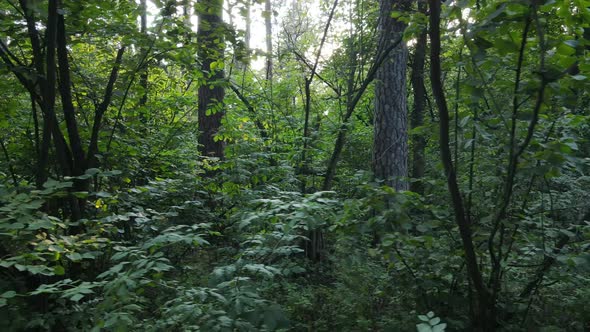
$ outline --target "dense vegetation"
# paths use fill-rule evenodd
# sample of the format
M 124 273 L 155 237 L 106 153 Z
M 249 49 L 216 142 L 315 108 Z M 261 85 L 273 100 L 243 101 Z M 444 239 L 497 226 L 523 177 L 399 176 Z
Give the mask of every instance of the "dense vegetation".
M 590 329 L 590 96 L 590 0 L 464 0 L 460 1 L 358 0 L 199 0 L 87 0 L 0 0 L 0 331 L 428 331 L 584 331 Z M 262 44 L 255 45 L 256 30 L 264 31 Z

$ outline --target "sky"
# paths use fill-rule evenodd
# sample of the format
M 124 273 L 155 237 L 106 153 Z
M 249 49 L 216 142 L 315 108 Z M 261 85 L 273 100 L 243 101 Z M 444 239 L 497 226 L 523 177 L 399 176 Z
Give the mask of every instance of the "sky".
M 253 3 L 251 6 L 251 34 L 250 45 L 251 49 L 264 51 L 266 50 L 265 37 L 265 26 L 263 13 L 264 9 L 264 3 Z M 288 12 L 288 8 L 302 0 L 273 0 L 273 9 L 274 13 L 272 17 L 273 29 L 273 42 L 276 46 L 278 28 L 279 30 L 283 21 Z M 230 18 L 228 5 L 229 1 L 225 0 L 224 21 L 228 23 L 231 22 L 236 29 L 244 30 L 246 25 L 245 18 L 239 12 L 239 6 L 234 6 Z M 148 26 L 154 26 L 154 20 L 159 16 L 159 10 L 152 0 L 147 0 L 148 14 Z M 265 65 L 265 58 L 259 57 L 251 60 L 251 65 L 252 69 L 257 70 L 263 69 Z M 318 9 L 307 12 L 301 14 L 306 15 L 313 21 L 320 21 L 320 16 L 325 13 Z M 324 46 L 323 55 L 329 55 L 337 45 L 328 43 Z M 190 19 L 193 31 L 197 31 L 198 17 L 193 13 Z M 182 8 L 178 7 L 178 13 L 182 13 Z M 313 4 L 319 1 L 312 1 Z M 320 38 L 318 36 L 318 44 Z M 235 0 L 230 1 L 235 3 Z M 308 53 L 308 56 L 313 56 Z
M 253 4 L 251 8 L 251 36 L 250 47 L 253 49 L 258 49 L 263 51 L 266 49 L 265 38 L 265 26 L 263 14 L 264 4 Z M 224 20 L 227 24 L 231 20 L 236 29 L 244 30 L 246 23 L 244 17 L 241 16 L 237 7 L 232 10 L 232 18 L 228 13 L 227 0 L 224 12 Z M 153 1 L 148 0 L 147 4 L 148 16 L 148 26 L 153 26 L 156 18 L 157 20 L 160 11 Z M 260 58 L 253 60 L 251 64 L 254 70 L 263 69 L 265 62 L 261 56 Z M 278 16 L 273 16 L 273 34 L 276 34 L 276 28 L 281 17 L 281 13 L 284 15 L 285 10 L 277 9 Z M 193 13 L 190 19 L 193 31 L 196 32 L 198 23 L 197 15 Z M 178 13 L 181 13 L 182 9 L 178 7 Z

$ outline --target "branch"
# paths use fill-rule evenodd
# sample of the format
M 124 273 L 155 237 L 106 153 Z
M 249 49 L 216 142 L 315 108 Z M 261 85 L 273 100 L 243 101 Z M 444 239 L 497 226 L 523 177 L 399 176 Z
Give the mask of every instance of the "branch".
M 146 63 L 148 56 L 152 50 L 156 40 L 155 36 L 151 41 L 149 48 L 144 53 L 142 58 L 139 62 L 135 69 L 132 73 L 126 88 L 121 102 L 119 106 L 118 112 L 107 143 L 106 148 L 106 152 L 110 151 L 111 144 L 114 137 L 115 131 L 118 124 L 122 115 L 122 111 L 128 96 L 130 89 L 134 82 L 136 75 L 139 71 Z M 165 17 L 159 24 L 157 31 L 155 35 L 159 35 L 166 20 L 165 21 Z
M 89 145 L 87 159 L 89 163 L 94 163 L 95 156 L 98 151 L 98 136 L 100 129 L 102 118 L 107 109 L 110 104 L 112 96 L 114 84 L 116 82 L 119 68 L 121 64 L 123 55 L 125 50 L 125 46 L 122 46 L 118 51 L 113 67 L 111 71 L 110 77 L 105 90 L 104 98 L 102 102 L 96 110 L 94 120 L 90 143 Z M 94 165 L 89 165 L 87 166 L 91 167 Z
M 2 148 L 8 167 L 9 172 L 13 181 L 14 188 L 18 188 L 18 180 L 17 180 L 13 165 L 10 159 L 8 151 L 2 139 L 0 139 L 0 147 Z
M 556 261 L 555 257 L 563 248 L 569 242 L 569 237 L 563 235 L 556 244 L 553 250 L 552 255 L 544 254 L 544 259 L 536 273 L 534 278 L 527 284 L 521 292 L 519 296 L 521 298 L 525 298 L 530 296 L 540 285 L 546 273 Z
M 386 49 L 378 54 L 376 59 L 373 63 L 367 75 L 359 88 L 353 98 L 350 99 L 347 104 L 347 110 L 342 123 L 339 129 L 338 134 L 333 152 L 330 158 L 326 172 L 326 176 L 321 190 L 330 190 L 335 174 L 336 167 L 345 143 L 350 118 L 367 88 L 374 79 L 378 70 L 391 52 L 403 41 L 401 37 Z
M 254 108 L 247 99 L 239 90 L 237 86 L 232 82 L 229 82 L 229 86 L 231 89 L 245 106 L 252 115 L 254 119 L 255 124 L 260 132 L 261 137 L 264 139 L 268 139 L 269 137 L 268 133 L 264 127 L 263 123 L 257 118 L 257 116 L 256 112 Z
M 317 72 L 314 72 L 314 75 L 323 82 L 339 96 L 340 96 L 340 93 L 338 89 L 332 83 L 327 80 Z M 308 67 L 308 69 L 312 70 L 313 68 L 312 64 L 310 64 L 304 56 L 300 54 L 297 50 L 293 49 L 292 51 L 295 56 L 306 66 Z
M 21 73 L 21 68 L 26 68 L 10 51 L 7 46 L 1 39 L 0 41 L 0 57 L 6 66 L 15 76 L 19 81 L 27 90 L 29 92 L 36 102 L 41 103 L 41 98 L 39 94 L 35 89 L 35 87 L 32 81 Z M 17 64 L 13 63 L 14 60 Z
M 305 78 L 305 112 L 304 116 L 303 139 L 303 145 L 301 155 L 301 167 L 297 167 L 301 170 L 306 171 L 308 167 L 307 149 L 308 150 L 310 132 L 309 127 L 309 118 L 311 111 L 311 94 L 310 87 L 316 72 L 322 49 L 326 39 L 328 31 L 339 0 L 335 0 L 332 7 L 324 29 L 320 44 L 316 54 L 316 58 L 310 73 L 309 78 Z M 301 192 L 305 193 L 305 187 L 306 183 L 305 181 L 301 181 Z
M 492 226 L 492 231 L 488 240 L 488 247 L 494 269 L 490 277 L 490 282 L 495 292 L 499 287 L 500 280 L 501 255 L 496 255 L 494 249 L 494 240 L 500 224 L 505 217 L 513 193 L 513 189 L 519 160 L 522 155 L 531 142 L 539 117 L 540 110 L 544 100 L 545 87 L 549 83 L 544 76 L 541 76 L 541 83 L 533 110 L 533 116 L 529 123 L 524 141 L 518 147 L 516 141 L 516 125 L 519 105 L 517 93 L 520 85 L 520 76 L 526 43 L 526 39 L 531 21 L 530 14 L 527 15 L 517 67 L 513 101 L 512 126 L 510 137 L 510 153 L 506 180 L 502 197 L 502 201 L 494 218 Z M 545 55 L 545 40 L 536 13 L 536 8 L 533 4 L 530 9 L 537 23 L 537 30 L 540 48 L 540 73 L 544 73 Z
M 40 43 L 38 29 L 37 31 L 35 18 L 33 14 L 33 10 L 28 7 L 28 0 L 19 0 L 22 10 L 25 19 L 27 24 L 27 29 L 31 43 L 33 54 L 34 63 L 38 73 L 39 74 L 43 73 L 43 66 L 42 53 Z M 47 41 L 47 49 L 49 49 L 49 45 L 54 41 Z M 49 29 L 46 31 L 49 32 Z
M 330 25 L 335 12 L 335 10 L 338 4 L 338 0 L 335 0 L 329 14 L 328 20 L 325 25 L 321 41 L 317 52 L 315 61 L 312 70 L 310 77 L 310 82 L 317 69 L 323 46 L 325 42 Z

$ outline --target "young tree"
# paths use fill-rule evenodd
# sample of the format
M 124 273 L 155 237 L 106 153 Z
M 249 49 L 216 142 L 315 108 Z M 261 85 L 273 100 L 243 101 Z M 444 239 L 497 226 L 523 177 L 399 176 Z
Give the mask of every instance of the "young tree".
M 105 114 L 110 104 L 125 49 L 124 45 L 120 47 L 105 88 L 102 101 L 96 101 L 88 146 L 85 150 L 80 129 L 80 125 L 73 96 L 73 88 L 68 39 L 64 11 L 59 0 L 48 0 L 46 16 L 40 15 L 37 8 L 27 1 L 21 0 L 19 12 L 26 23 L 28 40 L 31 49 L 30 58 L 20 58 L 12 49 L 11 44 L 0 43 L 0 57 L 3 63 L 16 77 L 30 96 L 35 120 L 37 119 L 36 106 L 40 107 L 42 121 L 36 167 L 35 181 L 38 188 L 42 187 L 49 177 L 82 176 L 88 169 L 98 167 L 99 137 Z M 78 199 L 71 195 L 64 201 L 69 215 L 74 221 L 84 217 L 85 199 Z M 73 190 L 82 191 L 88 190 L 89 181 L 81 179 L 75 179 Z M 20 48 L 24 46 L 21 41 L 16 41 L 13 48 Z M 23 69 L 27 64 L 32 64 L 27 70 L 31 74 L 24 74 Z M 59 124 L 62 117 L 65 124 L 65 132 Z M 51 168 L 59 170 L 56 174 L 50 174 Z M 52 167 L 51 160 L 57 161 L 57 167 Z M 45 34 L 40 31 L 39 26 L 45 26 Z M 80 230 L 76 227 L 72 227 L 73 233 Z M 53 159 L 52 152 L 56 153 Z

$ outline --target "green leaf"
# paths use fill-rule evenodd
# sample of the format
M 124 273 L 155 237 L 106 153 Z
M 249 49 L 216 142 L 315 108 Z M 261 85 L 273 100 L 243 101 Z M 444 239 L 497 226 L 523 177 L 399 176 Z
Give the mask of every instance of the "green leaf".
M 565 44 L 573 48 L 577 48 L 579 44 L 579 41 L 577 40 L 567 40 L 563 42 Z
M 66 258 L 67 257 L 71 260 L 75 262 L 82 260 L 82 256 L 79 253 L 75 252 L 73 253 L 66 254 Z
M 435 332 L 441 332 L 445 331 L 445 329 L 447 325 L 446 323 L 443 323 L 432 327 L 432 331 Z
M 63 266 L 59 265 L 55 265 L 57 266 L 54 266 L 53 271 L 55 274 L 56 275 L 60 276 L 65 274 L 65 270 Z
M 101 171 L 97 168 L 90 168 L 85 171 L 85 175 L 93 176 L 99 173 Z
M 1 298 L 10 299 L 8 298 L 13 298 L 18 294 L 14 291 L 8 291 L 4 292 L 4 293 L 0 295 Z
M 518 52 L 519 48 L 518 45 L 511 40 L 507 39 L 498 39 L 494 44 L 496 48 L 501 54 L 512 53 Z
M 577 75 L 573 75 L 571 76 L 574 80 L 581 81 L 585 80 L 588 78 L 584 75 L 578 74 Z
M 557 53 L 562 55 L 569 56 L 575 54 L 576 50 L 572 47 L 564 43 L 565 44 L 560 44 L 557 49 Z
M 70 298 L 71 301 L 77 302 L 83 298 L 84 296 L 84 295 L 80 293 L 77 293 L 73 295 Z
M 431 319 L 430 318 L 429 324 L 432 326 L 436 325 L 441 322 L 440 318 L 436 317 L 435 317 Z
M 432 331 L 431 326 L 425 323 L 421 323 L 416 325 L 417 329 L 418 332 L 430 332 Z

